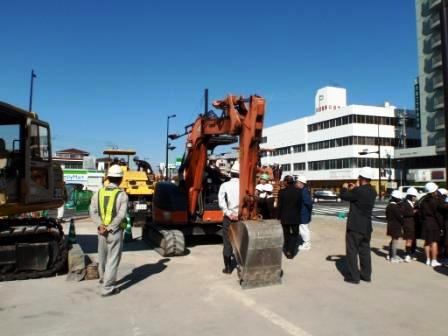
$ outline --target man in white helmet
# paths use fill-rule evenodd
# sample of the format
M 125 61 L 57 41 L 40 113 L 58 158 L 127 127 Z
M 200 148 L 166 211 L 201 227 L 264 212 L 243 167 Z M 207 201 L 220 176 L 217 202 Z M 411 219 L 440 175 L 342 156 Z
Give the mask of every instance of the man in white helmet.
M 357 284 L 362 280 L 367 282 L 371 282 L 371 257 L 370 244 L 371 234 L 373 230 L 372 225 L 372 212 L 377 194 L 375 190 L 370 184 L 373 174 L 371 167 L 362 167 L 358 177 L 358 186 L 346 183 L 342 186 L 340 196 L 342 200 L 350 201 L 350 208 L 347 220 L 346 239 L 346 256 L 348 269 L 349 273 L 344 280 L 350 283 Z M 358 256 L 359 258 L 360 270 L 358 266 Z
M 97 225 L 98 231 L 98 255 L 100 282 L 102 286 L 101 296 L 108 296 L 118 294 L 120 290 L 115 284 L 122 251 L 124 222 L 127 214 L 128 200 L 127 194 L 119 188 L 123 175 L 122 168 L 118 165 L 112 165 L 109 169 L 107 175 L 108 185 L 101 188 L 93 195 L 90 208 L 90 216 Z
M 232 222 L 238 220 L 239 204 L 239 162 L 235 161 L 230 171 L 231 179 L 228 181 L 221 184 L 218 194 L 218 199 L 219 205 L 224 214 L 223 225 L 223 231 L 222 235 L 223 239 L 223 252 L 224 266 L 223 273 L 228 274 L 232 274 L 232 262 L 233 250 L 229 238 L 229 227 Z

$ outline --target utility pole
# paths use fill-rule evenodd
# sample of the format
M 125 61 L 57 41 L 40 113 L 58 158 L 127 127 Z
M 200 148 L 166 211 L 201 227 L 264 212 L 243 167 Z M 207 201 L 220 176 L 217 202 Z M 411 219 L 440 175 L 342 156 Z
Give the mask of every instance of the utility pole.
M 380 135 L 380 126 L 381 118 L 382 117 L 378 116 L 378 121 L 377 125 L 378 129 L 377 137 L 378 149 L 378 171 L 379 175 L 378 182 L 379 180 L 378 192 L 379 200 L 381 200 L 382 199 L 381 194 L 381 154 Z
M 174 147 L 171 147 L 168 140 L 169 140 L 169 122 L 170 118 L 173 118 L 177 116 L 174 114 L 172 115 L 167 116 L 167 124 L 166 143 L 166 155 L 165 172 L 166 176 L 165 177 L 165 181 L 168 181 L 168 171 L 169 173 L 168 166 L 168 151 L 172 149 L 174 149 Z
M 208 102 L 209 96 L 208 89 L 207 87 L 204 91 L 204 114 L 205 116 L 208 112 Z
M 32 112 L 32 108 L 33 94 L 33 90 L 34 78 L 36 78 L 37 77 L 32 68 L 31 74 L 30 87 L 29 108 L 29 112 Z

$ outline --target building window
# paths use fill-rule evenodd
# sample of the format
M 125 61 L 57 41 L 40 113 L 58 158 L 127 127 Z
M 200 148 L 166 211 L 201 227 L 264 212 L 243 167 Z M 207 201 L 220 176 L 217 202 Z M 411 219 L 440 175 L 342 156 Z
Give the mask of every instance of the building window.
M 345 116 L 328 120 L 311 124 L 308 125 L 308 132 L 312 132 L 328 128 L 336 127 L 338 126 L 355 123 L 368 124 L 375 124 L 396 126 L 398 123 L 398 118 L 390 117 L 385 117 L 366 115 L 349 115 Z M 415 127 L 417 123 L 415 118 L 408 117 L 407 122 L 408 127 Z M 409 111 L 409 115 L 413 111 Z
M 289 145 L 288 147 L 284 147 L 276 149 L 273 152 L 273 156 L 286 155 L 291 153 L 291 148 Z
M 82 162 L 68 162 L 64 164 L 66 170 L 67 169 L 82 169 L 83 167 Z
M 293 151 L 294 153 L 305 152 L 306 148 L 305 144 L 300 144 L 298 145 L 294 145 L 293 147 Z
M 282 171 L 290 171 L 291 169 L 291 164 L 283 164 L 280 166 Z
M 300 162 L 298 163 L 294 163 L 293 166 L 294 171 L 302 171 L 306 169 L 306 163 L 304 162 Z
M 261 136 L 261 139 L 260 143 L 265 144 L 263 143 L 267 143 L 267 136 L 263 136 L 262 138 Z
M 346 158 L 327 160 L 316 161 L 312 161 L 308 162 L 308 170 L 313 171 L 322 170 L 345 169 L 360 168 L 365 166 L 369 166 L 373 168 L 378 168 L 378 158 L 366 158 Z M 395 160 L 391 160 L 391 162 L 386 158 L 381 158 L 381 166 L 383 169 L 394 168 L 396 167 Z M 391 165 L 389 168 L 389 164 Z

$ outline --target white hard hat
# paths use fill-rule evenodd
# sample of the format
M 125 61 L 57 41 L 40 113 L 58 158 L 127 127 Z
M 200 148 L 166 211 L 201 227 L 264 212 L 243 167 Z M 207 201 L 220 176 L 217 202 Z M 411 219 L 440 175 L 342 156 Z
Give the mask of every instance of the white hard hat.
M 398 199 L 402 199 L 403 198 L 403 194 L 398 190 L 393 190 L 391 194 L 391 197 Z
M 437 184 L 436 184 L 433 182 L 429 182 L 425 184 L 425 190 L 429 193 L 435 192 L 438 188 Z
M 371 179 L 373 178 L 373 174 L 372 169 L 371 167 L 365 166 L 360 169 L 359 176 L 360 176 L 367 179 Z
M 298 175 L 296 179 L 298 181 L 305 184 L 307 183 L 307 180 L 305 176 L 303 175 Z
M 441 195 L 446 195 L 448 194 L 448 190 L 444 188 L 439 188 L 438 190 Z
M 407 195 L 418 197 L 418 192 L 416 188 L 412 187 L 409 187 L 411 188 L 407 189 Z
M 240 161 L 235 161 L 231 168 L 230 172 L 233 173 L 239 174 L 240 167 L 239 162 Z
M 265 184 L 264 187 L 264 191 L 269 192 L 273 192 L 273 186 L 270 184 Z
M 123 172 L 120 166 L 118 165 L 112 165 L 108 170 L 107 176 L 110 177 L 123 177 Z

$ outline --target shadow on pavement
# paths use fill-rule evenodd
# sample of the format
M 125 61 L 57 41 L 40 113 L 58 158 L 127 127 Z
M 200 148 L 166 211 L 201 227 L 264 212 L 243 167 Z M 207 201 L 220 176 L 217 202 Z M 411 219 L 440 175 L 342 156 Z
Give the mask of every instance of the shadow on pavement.
M 170 261 L 169 257 L 168 258 L 160 259 L 157 263 L 153 264 L 147 264 L 134 268 L 131 273 L 128 274 L 116 282 L 119 286 L 120 290 L 125 290 L 134 285 L 142 281 L 151 276 L 161 272 L 167 268 L 166 263 Z
M 385 252 L 386 249 L 386 251 L 388 250 L 388 246 L 383 246 L 383 249 L 382 249 L 375 247 L 371 247 L 371 251 L 378 256 L 384 258 L 388 255 L 388 252 Z
M 76 239 L 78 244 L 82 247 L 84 253 L 88 254 L 93 253 L 97 253 L 98 241 L 98 236 L 95 234 L 79 234 L 81 235 L 76 235 Z M 132 251 L 137 251 L 148 250 L 152 249 L 150 246 L 140 239 L 135 239 L 131 242 L 123 242 L 123 252 Z
M 342 276 L 344 278 L 346 278 L 348 275 L 348 271 L 346 261 L 346 256 L 344 255 L 330 255 L 326 257 L 326 259 L 327 261 L 334 262 L 336 267 L 336 268 Z
M 437 272 L 444 275 L 448 276 L 448 267 L 444 266 L 439 266 L 432 268 Z

